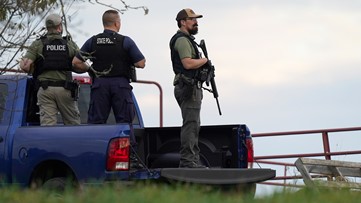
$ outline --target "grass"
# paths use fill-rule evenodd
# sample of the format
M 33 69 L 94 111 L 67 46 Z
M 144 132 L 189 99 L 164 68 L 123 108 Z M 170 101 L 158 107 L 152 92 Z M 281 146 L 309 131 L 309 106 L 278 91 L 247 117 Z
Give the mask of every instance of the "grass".
M 22 189 L 11 187 L 5 187 L 0 189 L 0 202 L 5 203 L 9 202 L 14 203 L 32 202 L 41 203 L 71 203 L 75 202 L 80 203 L 118 202 L 145 203 L 182 203 L 186 202 L 205 203 L 231 203 L 235 202 L 240 203 L 244 202 L 251 203 L 341 203 L 345 202 L 352 203 L 360 202 L 361 196 L 361 192 L 357 191 L 328 189 L 321 190 L 318 192 L 312 190 L 304 189 L 297 192 L 288 191 L 275 193 L 269 196 L 254 199 L 235 192 L 222 192 L 218 190 L 208 188 L 183 185 L 174 186 L 155 184 L 137 184 L 133 186 L 108 185 L 101 187 L 89 187 L 80 191 L 68 190 L 61 194 L 43 190 Z

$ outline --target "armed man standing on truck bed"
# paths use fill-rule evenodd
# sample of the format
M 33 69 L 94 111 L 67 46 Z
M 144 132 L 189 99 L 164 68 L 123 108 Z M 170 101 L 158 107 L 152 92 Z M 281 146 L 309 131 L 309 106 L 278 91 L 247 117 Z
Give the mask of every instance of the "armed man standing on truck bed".
M 174 94 L 181 110 L 183 121 L 180 138 L 181 142 L 180 155 L 181 153 L 179 167 L 194 168 L 202 168 L 206 167 L 201 164 L 199 155 L 200 151 L 198 144 L 198 140 L 200 127 L 200 113 L 203 96 L 202 88 L 202 81 L 199 80 L 196 71 L 209 62 L 207 58 L 201 58 L 195 39 L 193 35 L 198 34 L 198 23 L 197 19 L 204 17 L 201 15 L 195 14 L 192 9 L 187 8 L 182 10 L 177 14 L 176 19 L 179 29 L 175 35 L 171 38 L 170 43 L 171 57 L 173 69 L 175 74 L 174 85 Z
M 118 11 L 114 10 L 108 10 L 103 13 L 102 20 L 104 29 L 103 33 L 94 36 L 87 40 L 82 47 L 80 53 L 73 60 L 74 66 L 80 69 L 85 69 L 90 68 L 93 80 L 91 88 L 91 95 L 88 113 L 88 123 L 93 124 L 102 124 L 106 123 L 112 107 L 115 117 L 116 123 L 129 123 L 131 127 L 135 114 L 135 109 L 132 96 L 132 86 L 130 85 L 132 68 L 134 67 L 141 68 L 145 68 L 145 58 L 135 43 L 130 37 L 119 34 L 121 26 L 121 20 Z M 134 150 L 136 144 L 135 137 L 132 130 L 130 135 L 132 145 Z M 86 58 L 93 62 L 92 67 L 87 67 Z M 133 159 L 137 158 L 132 156 Z
M 29 48 L 25 56 L 20 62 L 20 68 L 26 72 L 31 72 L 35 81 L 36 79 L 35 87 L 37 90 L 37 102 L 40 112 L 40 121 L 41 125 L 53 125 L 57 124 L 57 115 L 59 111 L 65 125 L 76 125 L 80 124 L 80 115 L 76 99 L 77 97 L 76 92 L 78 88 L 78 84 L 72 82 L 72 59 L 80 48 L 69 38 L 71 37 L 62 38 L 63 29 L 61 16 L 55 14 L 51 14 L 44 20 L 46 21 L 47 35 L 33 42 Z

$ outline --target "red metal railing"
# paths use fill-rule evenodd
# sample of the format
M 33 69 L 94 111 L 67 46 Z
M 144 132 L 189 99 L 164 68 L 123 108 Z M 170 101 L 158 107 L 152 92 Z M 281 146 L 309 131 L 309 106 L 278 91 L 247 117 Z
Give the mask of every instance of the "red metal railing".
M 160 93 L 159 98 L 159 111 L 160 127 L 163 127 L 163 92 L 162 88 L 160 84 L 154 81 L 141 80 L 137 80 L 136 83 L 147 84 L 153 84 L 157 86 L 159 90 Z
M 292 184 L 288 184 L 286 180 L 298 179 L 302 179 L 302 176 L 298 175 L 287 175 L 287 171 L 289 167 L 295 167 L 294 163 L 287 163 L 275 161 L 273 160 L 280 159 L 294 158 L 305 157 L 323 157 L 327 160 L 331 160 L 332 156 L 345 155 L 361 155 L 361 150 L 341 151 L 336 151 L 332 152 L 330 146 L 329 133 L 336 133 L 357 131 L 361 131 L 361 127 L 352 127 L 350 128 L 344 128 L 326 129 L 314 130 L 296 131 L 280 132 L 264 133 L 260 133 L 252 134 L 253 138 L 257 139 L 261 139 L 263 137 L 288 136 L 299 135 L 316 134 L 321 135 L 322 138 L 323 152 L 308 153 L 290 154 L 284 154 L 261 156 L 255 156 L 254 158 L 256 163 L 263 164 L 267 164 L 279 166 L 283 166 L 283 176 L 276 176 L 273 180 L 264 182 L 263 184 L 273 185 L 286 186 L 302 187 L 302 185 Z M 283 183 L 278 182 L 274 182 L 274 180 L 283 180 Z M 313 177 L 318 177 L 317 175 Z

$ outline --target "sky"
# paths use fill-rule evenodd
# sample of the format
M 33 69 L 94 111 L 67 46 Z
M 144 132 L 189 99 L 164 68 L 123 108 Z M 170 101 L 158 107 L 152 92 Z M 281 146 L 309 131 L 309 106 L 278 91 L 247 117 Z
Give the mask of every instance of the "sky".
M 197 43 L 204 38 L 207 45 L 209 57 L 216 69 L 216 79 L 222 115 L 218 114 L 217 105 L 211 93 L 204 92 L 201 120 L 202 125 L 245 124 L 255 133 L 354 127 L 361 126 L 361 95 L 359 90 L 361 86 L 361 2 L 357 0 L 340 1 L 334 0 L 227 0 L 220 1 L 208 0 L 191 1 L 187 0 L 153 1 L 138 0 L 126 2 L 132 6 L 147 6 L 150 14 L 145 15 L 142 9 L 128 11 L 121 15 L 122 23 L 121 34 L 129 36 L 135 41 L 147 60 L 145 70 L 137 70 L 139 80 L 157 81 L 163 88 L 163 126 L 180 126 L 182 122 L 179 108 L 174 98 L 172 81 L 174 76 L 172 69 L 168 44 L 171 37 L 178 29 L 175 19 L 178 12 L 184 8 L 191 8 L 198 14 L 202 14 L 204 18 L 198 19 L 199 33 L 195 35 Z M 71 23 L 76 29 L 70 30 L 76 43 L 81 46 L 87 38 L 102 31 L 101 16 L 107 8 L 99 5 L 85 4 L 74 14 Z M 155 85 L 133 84 L 134 90 L 143 115 L 145 126 L 150 127 L 159 126 L 159 91 Z M 305 136 L 291 141 L 259 140 L 255 139 L 255 155 L 268 155 L 278 148 L 285 148 L 286 145 L 297 146 L 296 149 L 314 148 L 317 152 L 322 151 L 319 144 L 320 137 L 315 138 L 316 142 L 307 142 Z M 360 143 L 361 137 L 353 134 L 352 139 L 334 138 L 330 148 L 344 150 L 352 144 Z M 108 2 L 115 7 L 121 7 L 122 3 L 114 0 Z
M 210 58 L 216 69 L 216 79 L 219 95 L 219 100 L 223 115 L 219 117 L 215 101 L 210 93 L 205 92 L 202 110 L 202 124 L 206 125 L 234 123 L 245 123 L 255 132 L 263 132 L 359 126 L 361 98 L 358 93 L 361 59 L 361 13 L 359 13 L 361 2 L 355 1 L 342 2 L 329 0 L 305 0 L 299 1 L 263 0 L 218 1 L 170 1 L 139 1 L 129 1 L 130 6 L 146 5 L 149 9 L 149 14 L 145 16 L 142 10 L 129 10 L 122 15 L 122 27 L 120 33 L 131 37 L 136 43 L 147 59 L 146 69 L 137 71 L 138 79 L 156 81 L 162 86 L 164 95 L 164 126 L 180 125 L 181 120 L 179 110 L 174 98 L 172 82 L 173 76 L 168 45 L 170 37 L 177 31 L 175 16 L 180 9 L 189 7 L 205 17 L 198 20 L 199 32 L 195 37 L 198 42 L 205 38 Z M 88 4 L 76 13 L 74 22 L 81 32 L 72 33 L 74 39 L 80 47 L 87 38 L 102 31 L 101 15 L 108 8 L 97 5 Z M 156 87 L 134 84 L 134 90 L 141 105 L 146 126 L 159 126 L 158 111 L 158 91 Z M 117 1 L 111 1 L 116 8 Z

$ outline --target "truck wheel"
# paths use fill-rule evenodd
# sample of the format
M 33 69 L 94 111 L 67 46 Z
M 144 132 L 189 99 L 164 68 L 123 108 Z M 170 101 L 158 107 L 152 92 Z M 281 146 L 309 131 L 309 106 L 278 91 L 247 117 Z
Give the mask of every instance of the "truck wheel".
M 44 182 L 43 186 L 42 187 L 47 190 L 59 192 L 64 192 L 66 187 L 69 186 L 69 182 L 67 182 L 67 179 L 63 177 L 54 177 L 56 178 L 52 178 Z

